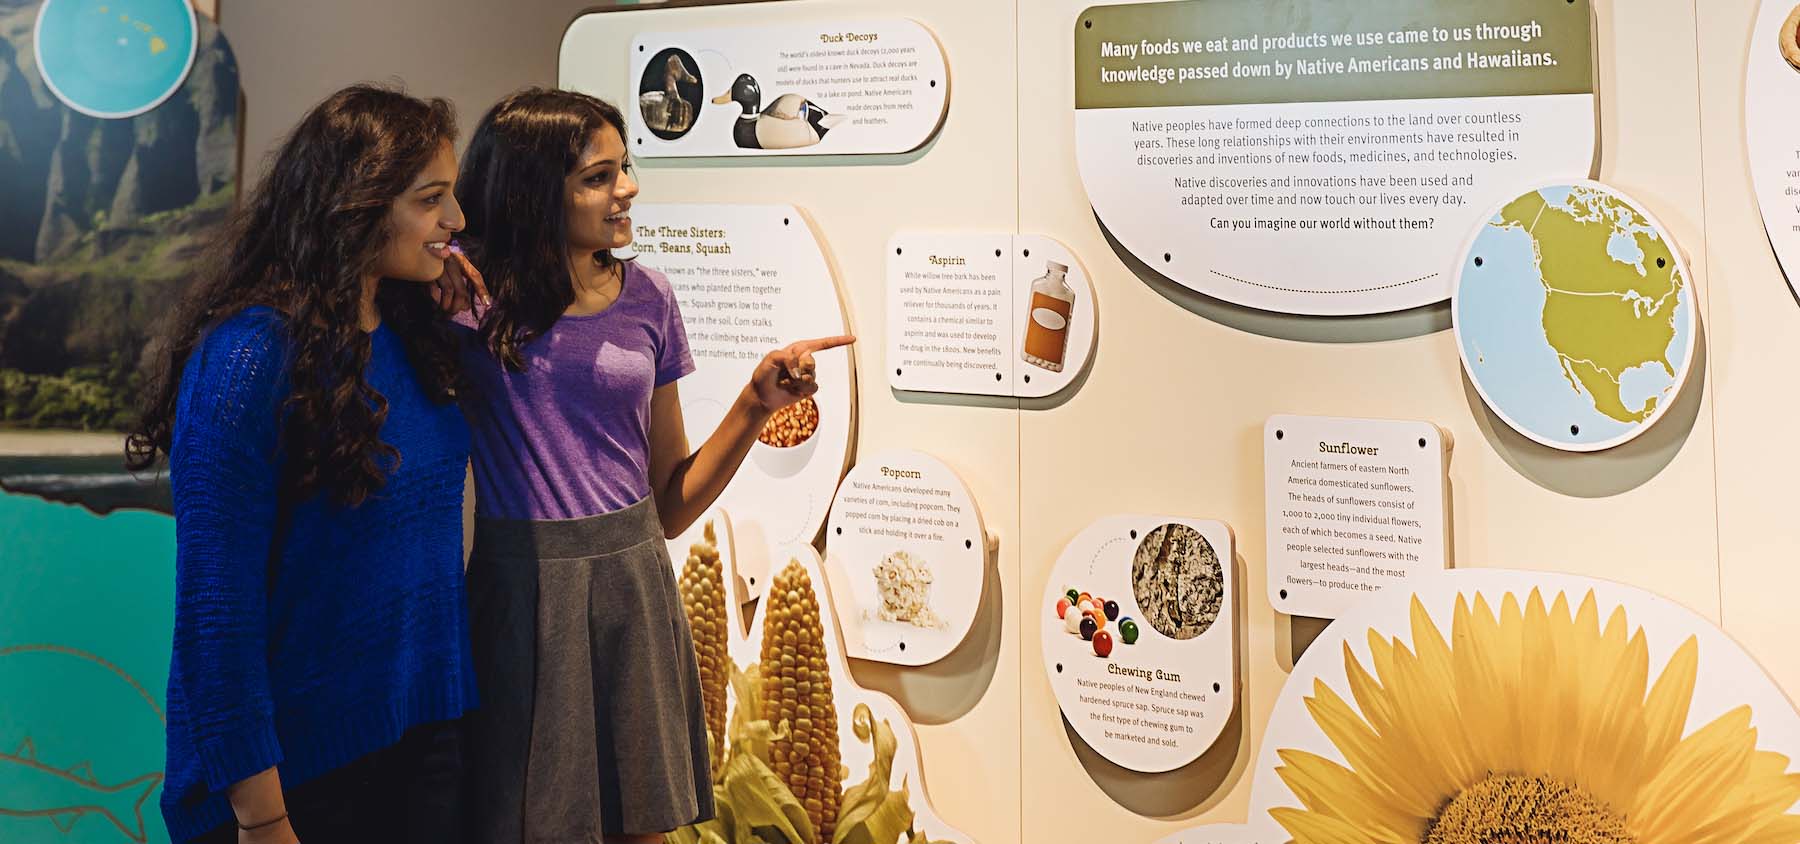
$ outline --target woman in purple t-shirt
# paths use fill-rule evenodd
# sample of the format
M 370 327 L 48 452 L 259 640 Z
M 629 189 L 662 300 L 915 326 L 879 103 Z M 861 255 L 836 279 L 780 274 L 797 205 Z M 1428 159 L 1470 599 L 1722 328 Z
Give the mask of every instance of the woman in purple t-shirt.
M 706 732 L 695 656 L 665 545 L 701 515 L 725 488 L 771 414 L 816 392 L 812 353 L 853 342 L 844 337 L 798 342 L 764 356 L 718 429 L 696 452 L 686 442 L 676 381 L 694 369 L 677 302 L 665 276 L 609 254 L 633 240 L 629 208 L 638 191 L 624 146 L 624 120 L 615 107 L 573 92 L 530 89 L 505 98 L 483 117 L 465 155 L 457 196 L 466 213 L 470 256 L 493 295 L 465 349 L 477 500 L 476 536 L 468 576 L 480 708 L 469 717 L 473 838 L 482 842 L 659 841 L 662 833 L 713 815 Z

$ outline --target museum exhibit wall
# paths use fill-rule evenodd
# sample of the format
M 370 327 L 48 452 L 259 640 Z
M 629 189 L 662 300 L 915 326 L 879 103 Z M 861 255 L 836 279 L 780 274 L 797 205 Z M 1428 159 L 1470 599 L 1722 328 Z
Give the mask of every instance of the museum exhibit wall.
M 964 473 L 999 534 L 1005 632 L 978 704 L 945 720 L 939 702 L 972 693 L 931 669 L 855 666 L 859 679 L 895 694 L 914 714 L 933 801 L 944 818 L 979 840 L 1155 840 L 1200 824 L 1243 821 L 1250 808 L 1252 772 L 1268 717 L 1298 654 L 1324 623 L 1277 612 L 1265 590 L 1264 421 L 1276 413 L 1426 421 L 1441 427 L 1454 445 L 1448 463 L 1452 557 L 1457 568 L 1499 567 L 1583 575 L 1635 585 L 1692 609 L 1738 639 L 1787 690 L 1800 680 L 1779 645 L 1796 630 L 1774 585 L 1797 538 L 1780 512 L 1792 458 L 1760 437 L 1784 415 L 1780 351 L 1800 314 L 1767 245 L 1744 163 L 1742 76 L 1754 4 L 1594 3 L 1598 155 L 1590 176 L 1637 199 L 1668 229 L 1688 261 L 1701 324 L 1692 378 L 1659 422 L 1631 443 L 1586 455 L 1555 451 L 1516 433 L 1488 408 L 1462 369 L 1445 305 L 1377 316 L 1323 318 L 1259 312 L 1185 290 L 1131 255 L 1097 217 L 1076 165 L 1073 34 L 1087 3 L 914 5 L 904 13 L 934 31 L 949 60 L 953 91 L 941 135 L 904 159 L 660 160 L 645 166 L 646 195 L 686 202 L 790 202 L 808 210 L 837 265 L 859 336 L 859 453 L 899 447 L 934 453 Z M 1239 704 L 1216 743 L 1195 762 L 1158 775 L 1133 772 L 1092 750 L 1063 718 L 1037 650 L 1057 556 L 1090 522 L 1127 512 L 1223 521 L 1235 537 Z M 1040 233 L 1057 238 L 1082 260 L 1098 298 L 1098 340 L 1091 367 L 1064 396 L 1013 402 L 895 391 L 880 376 L 885 241 L 897 231 Z M 886 10 L 852 3 L 800 3 L 748 8 L 644 10 L 614 13 L 620 48 L 638 32 L 865 18 Z M 1019 785 L 988 775 L 1013 736 L 996 730 L 1017 701 Z M 584 64 L 586 89 L 630 88 L 626 67 Z M 1023 794 L 1015 820 L 1000 796 Z M 1015 42 L 993 38 L 1016 24 Z
M 1800 306 L 1771 247 L 1751 173 L 1745 94 L 1760 6 L 1751 0 L 1592 0 L 1594 123 L 1590 178 L 1633 199 L 1678 247 L 1697 324 L 1688 378 L 1658 418 L 1630 442 L 1596 451 L 1561 451 L 1532 440 L 1495 412 L 1466 370 L 1447 302 L 1356 316 L 1285 313 L 1233 304 L 1161 271 L 1127 218 L 1102 213 L 1078 137 L 1076 66 L 1088 0 L 828 0 L 600 7 L 576 3 L 225 3 L 218 26 L 231 40 L 246 101 L 241 120 L 243 179 L 252 180 L 299 113 L 340 85 L 373 78 L 456 101 L 465 137 L 488 104 L 519 86 L 565 84 L 631 107 L 644 78 L 632 48 L 668 33 L 752 31 L 771 43 L 795 31 L 922 27 L 943 55 L 942 119 L 916 143 L 859 154 L 767 154 L 725 149 L 639 157 L 642 218 L 677 220 L 707 203 L 724 219 L 793 211 L 780 248 L 810 262 L 810 233 L 847 328 L 857 335 L 846 473 L 914 466 L 955 478 L 991 544 L 973 557 L 979 588 L 960 640 L 926 663 L 869 654 L 853 636 L 831 650 L 841 700 L 868 700 L 901 736 L 901 761 L 924 832 L 953 841 L 1270 841 L 1267 830 L 1225 831 L 1268 808 L 1270 734 L 1291 735 L 1297 697 L 1288 679 L 1325 677 L 1362 635 L 1282 610 L 1269 563 L 1271 431 L 1296 416 L 1427 423 L 1442 456 L 1448 581 L 1421 581 L 1426 601 L 1472 590 L 1560 589 L 1576 604 L 1595 578 L 1643 591 L 1599 589 L 1639 623 L 1748 655 L 1712 685 L 1757 706 L 1759 730 L 1784 749 L 1800 667 L 1790 654 L 1800 621 L 1787 605 L 1800 526 L 1788 513 L 1800 458 L 1782 437 L 1800 408 L 1787 369 L 1800 355 Z M 1160 664 L 1214 690 L 1197 738 L 1171 758 L 1119 752 L 1072 722 L 1057 649 L 1097 659 L 1052 606 L 1065 587 L 1108 591 L 1070 572 L 1108 553 L 1107 531 L 1144 531 L 1165 523 L 1192 525 L 1217 550 L 1226 592 L 1206 662 Z M 1046 397 L 1021 397 L 1020 381 L 982 395 L 911 388 L 890 364 L 899 246 L 989 242 L 1014 250 L 1019 289 L 1044 271 L 1044 249 L 1062 250 L 1092 343 L 1072 345 L 1065 386 Z M 168 519 L 129 506 L 101 522 L 79 509 L 0 520 L 0 564 L 12 569 L 0 608 L 61 585 L 43 574 L 66 554 L 99 573 L 110 554 L 135 543 L 172 557 Z M 841 573 L 833 523 L 820 518 L 819 560 L 792 544 L 760 547 L 752 523 L 728 503 L 718 521 L 726 563 L 772 574 L 791 558 L 821 581 Z M 55 621 L 82 614 L 47 602 L 27 633 L 1 627 L 0 688 L 52 670 L 6 650 L 42 640 L 103 654 L 120 636 Z M 52 694 L 103 693 L 157 713 L 167 657 L 144 644 L 114 666 Z M 108 611 L 134 606 L 147 627 L 167 618 L 167 586 L 145 565 L 96 600 Z M 1406 625 L 1402 588 L 1344 612 L 1385 632 Z M 160 730 L 96 710 L 136 735 L 131 765 L 159 764 Z M 55 714 L 0 705 L 0 755 L 26 722 Z M 761 618 L 734 639 L 734 660 L 752 662 Z M 46 748 L 39 755 L 65 768 L 86 751 Z M 1116 616 L 1106 629 L 1123 656 L 1134 652 Z M 1652 641 L 1652 678 L 1674 648 Z M 728 86 L 710 69 L 703 83 L 708 100 Z M 865 774 L 846 754 L 847 787 Z M 93 548 L 68 544 L 73 534 L 102 538 Z M 1347 271 L 1368 266 L 1367 255 L 1348 255 Z M 115 832 L 89 819 L 75 830 Z M 836 598 L 836 617 L 860 613 Z M 1588 149 L 1573 130 L 1569 154 Z

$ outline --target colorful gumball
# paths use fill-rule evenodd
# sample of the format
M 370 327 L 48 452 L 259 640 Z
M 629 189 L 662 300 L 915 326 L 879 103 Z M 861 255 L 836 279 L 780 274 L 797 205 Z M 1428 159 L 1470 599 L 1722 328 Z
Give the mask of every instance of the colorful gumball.
M 1119 621 L 1119 631 L 1124 644 L 1129 645 L 1134 645 L 1137 641 L 1139 637 L 1139 628 L 1136 622 L 1132 619 L 1128 617 Z
M 1076 612 L 1069 612 L 1064 615 L 1064 626 L 1067 633 L 1073 634 L 1078 633 L 1081 617 Z
M 1091 640 L 1098 631 L 1098 626 L 1091 616 L 1084 616 L 1079 623 L 1079 630 L 1081 637 L 1085 640 Z
M 1065 597 L 1059 599 L 1056 607 L 1056 611 L 1059 619 L 1064 617 L 1071 606 L 1071 602 Z
M 1073 588 L 1068 588 L 1064 594 L 1065 594 L 1071 605 L 1075 605 L 1079 603 L 1079 592 Z
M 1104 614 L 1108 620 L 1114 620 L 1118 619 L 1120 612 L 1120 608 L 1117 602 L 1112 600 L 1107 600 L 1103 605 Z
M 1096 655 L 1102 658 L 1108 657 L 1113 649 L 1113 640 L 1111 635 L 1105 631 L 1099 631 L 1094 636 L 1092 640 L 1093 649 Z

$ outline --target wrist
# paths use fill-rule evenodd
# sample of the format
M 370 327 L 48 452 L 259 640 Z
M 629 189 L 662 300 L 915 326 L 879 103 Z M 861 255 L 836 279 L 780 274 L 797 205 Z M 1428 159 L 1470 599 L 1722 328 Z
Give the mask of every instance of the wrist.
M 289 816 L 284 810 L 263 819 L 247 821 L 241 819 L 237 821 L 239 829 L 247 832 L 251 832 L 273 828 L 285 822 Z
M 759 427 L 773 415 L 774 410 L 766 406 L 757 393 L 752 384 L 746 384 L 741 391 L 736 401 L 734 411 L 749 416 Z

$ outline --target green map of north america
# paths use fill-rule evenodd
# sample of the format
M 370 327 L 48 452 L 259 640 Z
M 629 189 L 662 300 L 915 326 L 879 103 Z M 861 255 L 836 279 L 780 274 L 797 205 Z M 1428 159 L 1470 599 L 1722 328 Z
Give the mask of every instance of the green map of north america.
M 1504 208 L 1493 226 L 1521 229 L 1530 235 L 1546 296 L 1541 317 L 1544 334 L 1572 388 L 1590 395 L 1598 413 L 1629 425 L 1648 420 L 1656 412 L 1658 397 L 1651 396 L 1638 411 L 1627 407 L 1621 395 L 1621 377 L 1628 369 L 1658 363 L 1672 379 L 1677 375 L 1667 353 L 1677 331 L 1677 313 L 1685 283 L 1668 243 L 1657 236 L 1648 221 L 1621 200 L 1592 188 L 1574 187 L 1565 205 L 1553 205 L 1539 192 L 1528 193 Z M 1618 235 L 1631 237 L 1642 257 L 1635 266 L 1617 259 L 1609 247 Z

